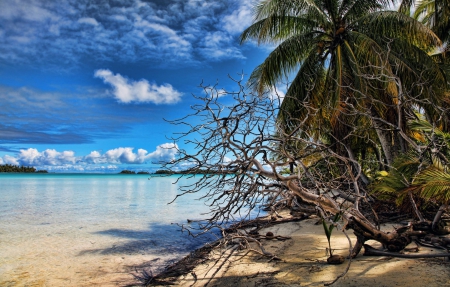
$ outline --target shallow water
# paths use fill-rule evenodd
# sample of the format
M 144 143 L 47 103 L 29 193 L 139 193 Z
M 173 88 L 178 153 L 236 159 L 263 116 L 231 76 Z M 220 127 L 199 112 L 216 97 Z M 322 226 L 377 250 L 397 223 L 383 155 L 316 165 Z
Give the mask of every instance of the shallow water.
M 122 286 L 136 281 L 132 274 L 137 274 L 144 269 L 148 272 L 155 271 L 169 262 L 180 258 L 212 238 L 191 238 L 185 233 L 181 233 L 179 227 L 170 223 L 185 223 L 187 219 L 199 219 L 208 209 L 202 201 L 196 200 L 201 195 L 186 195 L 169 204 L 177 194 L 179 185 L 184 185 L 196 179 L 184 178 L 174 185 L 175 177 L 159 177 L 148 180 L 149 175 L 97 175 L 75 174 L 0 174 L 0 286 Z

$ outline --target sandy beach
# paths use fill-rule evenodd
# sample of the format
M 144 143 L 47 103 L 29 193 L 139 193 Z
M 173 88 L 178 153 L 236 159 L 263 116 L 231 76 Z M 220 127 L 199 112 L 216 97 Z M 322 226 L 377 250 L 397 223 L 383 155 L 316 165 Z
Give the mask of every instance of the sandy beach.
M 292 238 L 284 241 L 274 239 L 270 240 L 262 239 L 263 245 L 266 250 L 278 256 L 282 260 L 276 261 L 252 252 L 244 257 L 246 250 L 238 250 L 232 247 L 226 249 L 213 251 L 204 261 L 187 274 L 179 277 L 173 283 L 177 286 L 321 286 L 333 280 L 346 269 L 348 260 L 340 265 L 331 265 L 326 262 L 327 257 L 325 251 L 328 244 L 322 225 L 316 225 L 318 219 L 307 219 L 302 221 L 282 223 L 261 230 L 260 235 L 270 231 L 275 235 L 285 236 Z M 374 256 L 364 256 L 360 254 L 357 258 L 353 259 L 348 273 L 331 286 L 450 286 L 450 263 L 442 258 L 410 259 Z M 349 243 L 343 232 L 334 230 L 332 240 L 332 246 L 335 250 L 335 254 L 347 256 Z M 419 253 L 441 252 L 420 246 Z M 381 227 L 388 230 L 392 228 L 393 224 L 386 224 Z M 350 230 L 349 235 L 354 245 L 356 239 Z M 368 241 L 374 247 L 380 247 L 376 242 Z M 414 243 L 410 245 L 415 247 Z

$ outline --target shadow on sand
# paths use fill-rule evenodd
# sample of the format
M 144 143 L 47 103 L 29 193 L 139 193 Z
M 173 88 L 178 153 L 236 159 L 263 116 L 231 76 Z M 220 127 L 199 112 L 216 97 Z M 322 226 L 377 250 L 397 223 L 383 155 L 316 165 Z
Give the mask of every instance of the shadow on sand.
M 182 232 L 180 227 L 174 224 L 165 224 L 151 223 L 147 230 L 112 229 L 96 232 L 95 234 L 129 239 L 128 241 L 115 244 L 107 248 L 95 249 L 89 249 L 81 251 L 78 255 L 80 256 L 88 254 L 117 255 L 125 254 L 129 255 L 142 254 L 165 255 L 188 252 L 197 248 L 208 242 L 213 241 L 217 239 L 217 235 L 211 234 L 203 234 L 196 237 L 190 236 L 187 231 Z

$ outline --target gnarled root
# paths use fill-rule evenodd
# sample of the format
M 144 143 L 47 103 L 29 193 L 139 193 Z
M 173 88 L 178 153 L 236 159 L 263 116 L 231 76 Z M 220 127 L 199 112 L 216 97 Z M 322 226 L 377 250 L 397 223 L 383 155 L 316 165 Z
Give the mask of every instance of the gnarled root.
M 378 230 L 360 219 L 354 216 L 348 227 L 353 229 L 357 239 L 356 243 L 351 254 L 352 258 L 356 257 L 359 253 L 365 242 L 369 240 L 374 240 L 380 242 L 385 248 L 391 252 L 399 252 L 412 242 L 413 238 L 425 236 L 431 228 L 430 222 L 422 222 L 412 223 L 406 226 L 395 229 L 393 232 L 388 233 Z

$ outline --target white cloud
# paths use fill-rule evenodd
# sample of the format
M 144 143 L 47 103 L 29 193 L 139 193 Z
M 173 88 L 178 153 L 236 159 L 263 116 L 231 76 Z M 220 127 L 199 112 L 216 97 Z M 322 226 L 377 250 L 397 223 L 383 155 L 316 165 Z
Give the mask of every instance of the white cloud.
M 48 149 L 40 153 L 37 149 L 30 148 L 26 150 L 20 150 L 20 151 L 16 159 L 20 165 L 30 166 L 34 166 L 51 165 L 51 166 L 68 164 L 74 164 L 77 160 L 75 156 L 73 151 L 67 151 L 59 152 L 53 149 Z
M 23 18 L 29 21 L 38 22 L 44 22 L 50 20 L 55 20 L 59 18 L 59 17 L 49 10 L 44 7 L 42 7 L 43 5 L 37 1 L 26 1 L 29 3 L 20 3 L 23 1 L 16 0 L 8 1 L 0 1 L 0 17 L 5 18 L 9 20 L 13 20 L 19 18 Z
M 97 159 L 100 162 L 117 163 L 136 164 L 140 164 L 148 162 L 152 162 L 156 163 L 161 162 L 168 162 L 172 161 L 177 153 L 177 144 L 166 143 L 159 146 L 157 148 L 154 152 L 150 153 L 143 149 L 138 149 L 137 153 L 133 153 L 133 148 L 125 147 L 127 148 L 118 148 L 107 151 L 104 155 Z
M 1 163 L 4 164 L 20 165 L 19 164 L 19 163 L 16 158 L 13 157 L 8 155 L 6 155 L 1 159 Z
M 167 162 L 171 161 L 175 159 L 175 156 L 178 152 L 178 147 L 176 144 L 170 143 L 164 143 L 166 144 L 159 145 L 156 150 L 148 155 L 148 158 L 152 160 L 154 162 Z
M 283 101 L 285 97 L 285 89 L 278 87 L 276 87 L 269 91 L 269 98 L 274 101 L 277 101 L 281 104 Z
M 189 66 L 208 60 L 243 58 L 237 36 L 251 21 L 251 0 L 218 0 L 154 1 L 132 0 L 116 1 L 113 6 L 110 1 L 65 0 L 53 1 L 31 0 L 9 0 L 0 2 L 0 20 L 5 31 L 0 37 L 0 59 L 11 61 L 37 61 L 48 65 L 59 64 L 62 59 L 67 67 L 67 63 L 76 65 L 78 61 L 87 55 L 96 59 L 128 61 L 135 62 L 146 60 L 151 60 L 161 65 Z M 220 31 L 222 40 L 219 45 L 205 45 L 205 35 L 213 34 Z M 85 29 L 88 25 L 96 29 Z
M 85 156 L 84 161 L 85 159 L 85 162 L 94 164 L 101 163 L 105 163 L 106 161 L 102 158 L 101 154 L 97 151 L 92 151 L 89 155 Z
M 137 163 L 141 164 L 145 162 L 146 160 L 147 151 L 139 148 L 137 154 L 133 152 L 133 148 L 125 147 L 127 148 L 119 148 L 107 151 L 104 155 L 103 158 L 105 158 L 107 162 L 114 163 L 122 163 L 133 164 Z
M 159 86 L 155 84 L 150 84 L 147 80 L 143 79 L 139 81 L 132 81 L 118 74 L 114 75 L 110 70 L 96 70 L 94 76 L 100 78 L 106 83 L 111 85 L 114 89 L 113 94 L 117 100 L 124 103 L 137 102 L 150 102 L 156 104 L 172 104 L 180 101 L 182 94 L 174 89 L 171 84 L 164 84 Z
M 127 17 L 126 17 L 122 15 L 114 15 L 110 16 L 110 19 L 113 20 L 120 22 L 124 22 L 128 20 Z
M 148 32 L 153 31 L 159 32 L 164 35 L 171 37 L 176 35 L 176 32 L 172 29 L 165 25 L 163 25 L 156 23 L 151 23 L 147 21 L 143 20 L 144 21 L 140 21 L 134 26 L 144 28 L 144 32 Z
M 222 89 L 214 89 L 210 88 L 212 89 L 207 90 L 209 97 L 215 99 L 227 96 L 229 94 L 226 90 Z
M 175 159 L 178 149 L 178 145 L 171 143 L 165 143 L 156 147 L 156 150 L 150 153 L 144 149 L 139 149 L 134 153 L 134 148 L 128 147 L 121 147 L 109 150 L 102 154 L 98 151 L 93 151 L 85 156 L 75 156 L 74 151 L 64 151 L 60 152 L 53 149 L 47 149 L 41 152 L 34 148 L 25 149 L 20 151 L 16 156 L 6 155 L 0 158 L 0 164 L 8 164 L 28 166 L 33 166 L 39 169 L 67 171 L 89 171 L 105 169 L 117 169 L 117 164 L 141 164 L 150 163 L 158 164 L 170 162 Z
M 232 162 L 231 158 L 230 158 L 226 156 L 223 157 L 223 162 L 222 160 L 223 164 L 226 164 Z
M 86 24 L 96 26 L 100 25 L 99 24 L 95 18 L 85 17 L 78 19 L 78 23 L 82 24 Z
M 240 34 L 243 30 L 251 25 L 253 19 L 252 6 L 250 1 L 242 1 L 240 6 L 230 14 L 223 17 L 222 21 L 224 29 L 228 32 L 232 34 Z
M 202 42 L 203 49 L 199 51 L 206 57 L 212 60 L 217 60 L 237 58 L 244 58 L 239 48 L 233 46 L 232 43 L 235 42 L 235 38 L 222 31 L 214 31 L 206 34 L 203 39 Z
M 16 42 L 22 44 L 27 44 L 31 42 L 32 40 L 32 38 L 25 36 L 13 36 L 9 38 L 11 41 Z

